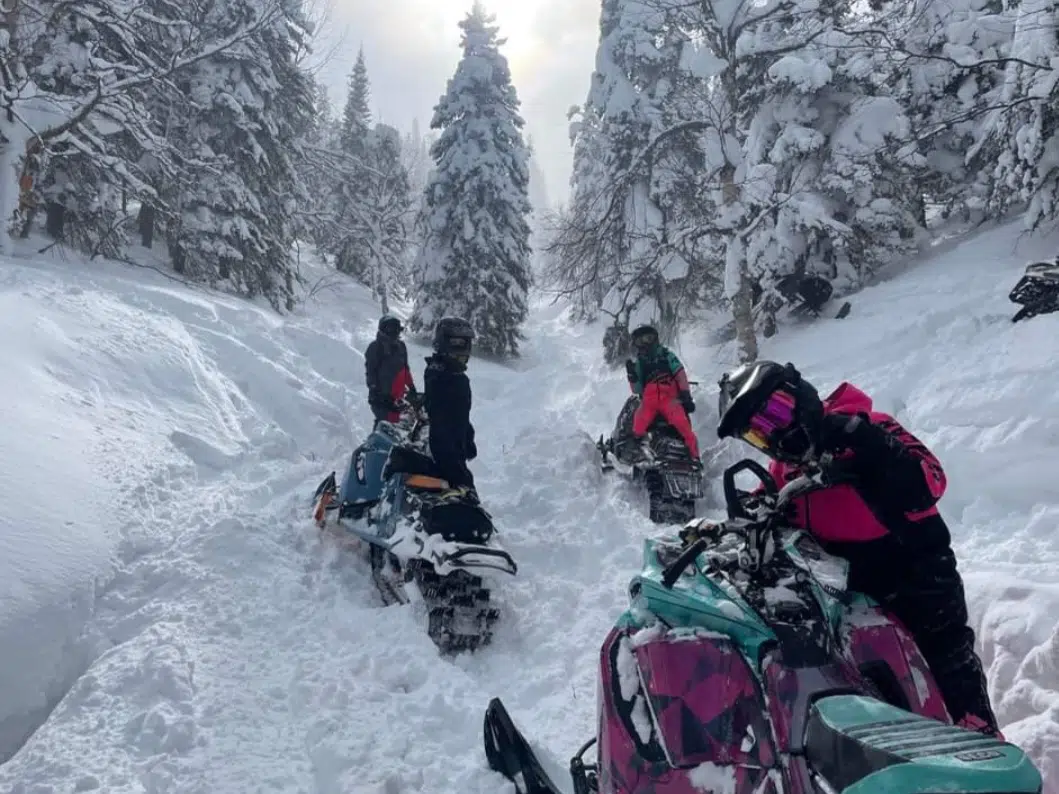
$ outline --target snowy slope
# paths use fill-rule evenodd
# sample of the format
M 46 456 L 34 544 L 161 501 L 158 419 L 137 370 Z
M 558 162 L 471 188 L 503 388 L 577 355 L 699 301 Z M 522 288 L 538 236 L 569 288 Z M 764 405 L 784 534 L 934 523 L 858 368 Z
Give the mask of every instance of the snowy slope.
M 221 793 L 255 791 L 385 794 L 511 791 L 485 767 L 481 746 L 481 714 L 490 696 L 501 695 L 521 726 L 561 765 L 595 724 L 595 648 L 624 603 L 624 587 L 638 565 L 640 537 L 651 528 L 637 492 L 599 475 L 586 436 L 607 432 L 627 392 L 622 376 L 598 364 L 600 328 L 571 327 L 557 308 L 535 311 L 524 361 L 510 368 L 475 360 L 471 366 L 481 458 L 471 465 L 521 574 L 498 595 L 506 611 L 494 647 L 454 662 L 440 661 L 414 607 L 379 608 L 363 562 L 319 537 L 307 519 L 309 494 L 368 430 L 361 352 L 373 334 L 376 312 L 360 289 L 344 286 L 285 320 L 247 304 L 115 266 L 22 260 L 6 262 L 0 286 L 0 361 L 21 375 L 5 381 L 0 449 L 0 543 L 7 544 L 0 619 L 0 719 L 34 733 L 0 769 L 0 790 L 22 794 L 72 791 Z M 1041 764 L 1053 791 L 1059 782 L 1057 606 L 1055 454 L 1057 445 L 1059 336 L 1054 315 L 1012 327 L 1006 295 L 1027 257 L 1054 251 L 1056 241 L 1024 239 L 1016 255 L 1017 227 L 1005 227 L 971 240 L 856 298 L 851 318 L 788 332 L 765 345 L 763 355 L 793 360 L 824 390 L 849 376 L 934 446 L 949 470 L 951 487 L 941 507 L 953 527 L 1003 724 Z M 681 351 L 694 377 L 713 383 L 731 352 L 705 349 L 689 334 Z M 713 394 L 704 386 L 695 420 L 705 449 L 711 447 Z M 419 382 L 425 350 L 409 346 Z M 51 713 L 28 714 L 69 689 Z M 734 459 L 735 450 L 718 449 L 717 462 Z

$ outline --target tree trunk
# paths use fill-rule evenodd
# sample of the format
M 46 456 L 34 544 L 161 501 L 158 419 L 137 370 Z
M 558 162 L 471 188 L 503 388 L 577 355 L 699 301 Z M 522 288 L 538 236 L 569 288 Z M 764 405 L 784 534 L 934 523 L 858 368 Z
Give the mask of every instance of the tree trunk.
M 141 205 L 138 217 L 138 230 L 141 238 L 141 242 L 143 246 L 149 249 L 152 247 L 155 224 L 156 211 L 154 206 L 145 203 Z
M 758 357 L 758 347 L 754 325 L 749 280 L 745 275 L 745 262 L 741 269 L 740 286 L 738 291 L 732 300 L 733 316 L 735 323 L 738 352 L 740 363 L 747 363 L 755 361 Z
M 49 201 L 46 206 L 46 212 L 45 231 L 53 240 L 61 240 L 63 236 L 65 217 L 65 206 L 53 201 Z
M 735 294 L 731 299 L 739 359 L 743 363 L 755 361 L 758 356 L 758 347 L 754 325 L 753 313 L 752 285 L 746 270 L 746 262 L 743 242 L 735 232 L 736 239 L 730 240 L 728 246 L 739 246 L 738 278 L 739 284 Z M 739 196 L 739 189 L 734 180 L 735 172 L 734 166 L 729 163 L 723 170 L 721 176 L 724 201 L 726 206 L 736 202 Z
M 185 274 L 186 268 L 186 256 L 183 247 L 176 240 L 172 240 L 168 246 L 172 265 L 174 272 L 181 275 Z

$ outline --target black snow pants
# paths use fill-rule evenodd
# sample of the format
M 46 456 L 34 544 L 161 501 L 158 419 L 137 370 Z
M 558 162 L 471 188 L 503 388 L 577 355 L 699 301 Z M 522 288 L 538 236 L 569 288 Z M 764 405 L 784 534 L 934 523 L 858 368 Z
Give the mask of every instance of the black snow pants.
M 862 589 L 896 615 L 911 633 L 937 681 L 951 717 L 956 723 L 967 714 L 978 716 L 993 732 L 999 728 L 990 704 L 985 677 L 981 662 L 974 649 L 975 634 L 969 626 L 964 588 L 953 551 L 947 548 L 916 556 L 914 560 L 904 560 L 899 563 L 902 574 L 896 583 L 892 578 L 887 588 L 880 580 L 863 582 Z

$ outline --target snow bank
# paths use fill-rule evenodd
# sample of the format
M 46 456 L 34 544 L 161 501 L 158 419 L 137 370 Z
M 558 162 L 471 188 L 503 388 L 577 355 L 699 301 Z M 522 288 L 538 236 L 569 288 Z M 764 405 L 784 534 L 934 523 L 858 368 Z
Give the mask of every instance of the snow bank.
M 91 651 L 65 697 L 0 772 L 0 790 L 22 794 L 79 790 L 206 793 L 246 791 L 469 794 L 510 790 L 486 767 L 481 745 L 482 712 L 496 694 L 557 770 L 595 727 L 597 646 L 622 607 L 648 525 L 644 496 L 596 468 L 591 438 L 609 431 L 627 392 L 623 374 L 600 365 L 600 327 L 573 327 L 556 307 L 535 308 L 524 359 L 509 368 L 476 360 L 470 366 L 481 457 L 471 465 L 506 546 L 520 564 L 519 576 L 495 594 L 504 613 L 493 647 L 453 662 L 440 660 L 415 606 L 380 608 L 363 561 L 318 535 L 308 519 L 310 493 L 368 429 L 361 352 L 374 333 L 375 310 L 361 291 L 345 285 L 285 321 L 242 303 L 117 269 L 32 263 L 13 265 L 26 318 L 46 309 L 70 340 L 66 357 L 99 391 L 95 412 L 62 406 L 71 430 L 100 427 L 111 451 L 87 453 L 63 470 L 83 481 L 116 483 L 91 525 L 117 534 L 84 575 L 113 566 L 72 619 Z M 825 390 L 849 376 L 937 449 L 952 481 L 941 508 L 952 526 L 1001 721 L 1011 736 L 1031 751 L 1055 790 L 1056 620 L 1056 497 L 1052 482 L 1058 393 L 1050 365 L 1059 352 L 1053 316 L 1011 326 L 1007 294 L 1027 257 L 1053 251 L 1055 242 L 1028 238 L 1013 252 L 1019 229 L 1005 226 L 940 254 L 932 262 L 856 296 L 851 317 L 787 332 L 765 343 L 762 354 L 795 362 Z M 695 424 L 714 469 L 747 452 L 715 442 L 712 427 L 715 377 L 732 362 L 732 348 L 708 349 L 691 333 L 680 351 L 701 386 Z M 3 442 L 32 450 L 19 472 L 50 459 L 14 431 Z M 409 345 L 414 374 L 420 383 L 425 349 Z M 112 481 L 102 475 L 111 459 L 129 462 Z M 38 385 L 33 403 L 59 391 Z M 25 354 L 22 367 L 39 367 L 40 356 Z M 72 329 L 96 322 L 94 336 Z M 44 334 L 23 333 L 46 347 Z M 57 570 L 51 582 L 74 580 Z M 54 646 L 40 657 L 61 658 Z

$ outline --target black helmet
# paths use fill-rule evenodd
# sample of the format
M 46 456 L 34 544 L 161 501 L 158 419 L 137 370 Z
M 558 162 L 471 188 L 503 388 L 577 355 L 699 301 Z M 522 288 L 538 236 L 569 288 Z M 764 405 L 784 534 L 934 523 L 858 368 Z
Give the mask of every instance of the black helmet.
M 781 365 L 771 361 L 759 361 L 743 365 L 723 376 L 720 382 L 718 438 L 738 437 L 776 459 L 801 463 L 813 454 L 823 415 L 823 405 L 815 388 L 804 379 L 792 364 Z
M 440 355 L 451 358 L 466 364 L 469 359 L 475 334 L 469 322 L 462 318 L 456 317 L 445 317 L 436 324 L 434 332 L 433 347 Z
M 378 331 L 384 335 L 396 339 L 404 329 L 399 318 L 389 314 L 386 314 L 378 321 Z
M 657 329 L 650 325 L 642 325 L 633 330 L 631 337 L 632 347 L 640 354 L 646 354 L 653 346 L 659 342 L 659 335 Z

